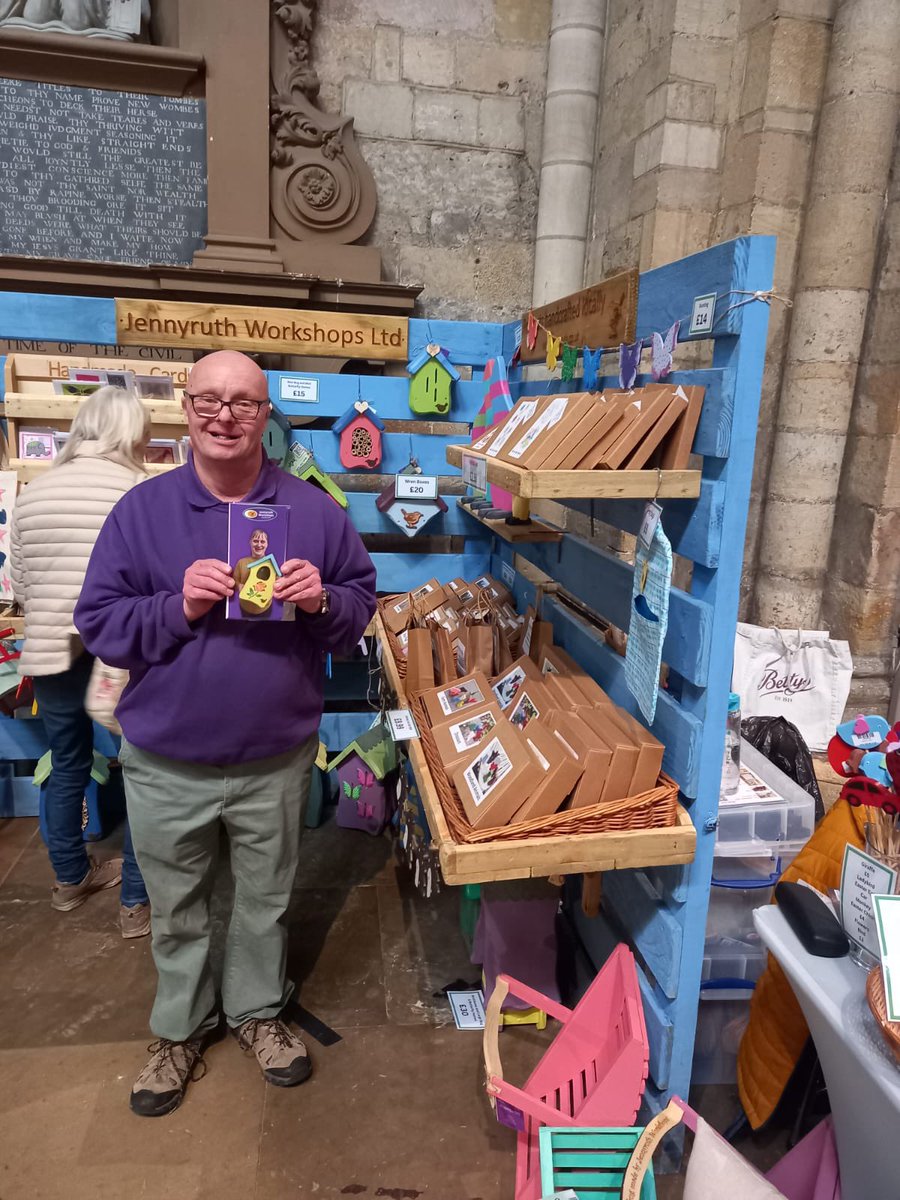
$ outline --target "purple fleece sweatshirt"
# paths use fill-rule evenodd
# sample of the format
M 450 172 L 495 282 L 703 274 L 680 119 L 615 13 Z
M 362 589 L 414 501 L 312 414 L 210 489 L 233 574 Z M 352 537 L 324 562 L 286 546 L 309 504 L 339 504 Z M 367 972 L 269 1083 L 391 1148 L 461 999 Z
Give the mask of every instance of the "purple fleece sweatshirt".
M 227 559 L 227 505 L 211 495 L 199 480 L 192 463 L 139 484 L 118 502 L 104 524 L 93 551 L 73 619 L 87 649 L 108 664 L 128 669 L 132 675 L 116 713 L 127 739 L 141 749 L 188 762 L 226 765 L 277 755 L 298 746 L 317 730 L 323 709 L 324 653 L 351 649 L 360 638 L 375 609 L 375 569 L 346 513 L 327 494 L 265 461 L 255 484 L 243 502 L 290 504 L 287 558 L 304 558 L 317 566 L 332 601 L 328 615 L 308 615 L 297 609 L 295 622 L 259 622 L 226 619 L 224 600 L 192 626 L 183 615 L 183 573 L 195 559 Z

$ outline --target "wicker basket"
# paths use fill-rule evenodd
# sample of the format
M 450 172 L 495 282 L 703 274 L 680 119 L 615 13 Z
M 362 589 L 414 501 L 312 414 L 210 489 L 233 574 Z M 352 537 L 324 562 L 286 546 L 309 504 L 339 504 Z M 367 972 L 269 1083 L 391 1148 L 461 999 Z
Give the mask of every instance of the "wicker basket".
M 449 828 L 456 842 L 472 844 L 494 841 L 526 840 L 582 833 L 595 833 L 668 827 L 676 824 L 678 788 L 676 782 L 661 774 L 657 787 L 640 795 L 579 809 L 565 811 L 508 826 L 476 830 L 469 823 L 458 795 L 447 774 L 436 747 L 424 705 L 417 696 L 409 699 L 420 734 L 420 742 Z
M 869 1006 L 878 1023 L 884 1037 L 896 1059 L 900 1063 L 900 1022 L 888 1021 L 882 969 L 880 964 L 871 970 L 867 979 L 866 992 Z

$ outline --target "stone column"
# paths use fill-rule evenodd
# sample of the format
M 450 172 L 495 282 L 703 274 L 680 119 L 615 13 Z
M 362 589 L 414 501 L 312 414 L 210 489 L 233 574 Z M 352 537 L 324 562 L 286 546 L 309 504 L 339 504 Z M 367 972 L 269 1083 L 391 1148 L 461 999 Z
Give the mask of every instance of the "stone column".
M 589 215 L 604 38 L 605 0 L 553 0 L 548 60 L 532 303 L 539 305 L 580 289 L 583 285 L 584 264 Z
M 841 0 L 836 14 L 809 191 L 810 198 L 801 245 L 795 299 L 776 421 L 775 438 L 761 540 L 755 618 L 762 624 L 814 628 L 820 623 L 840 478 L 868 307 L 897 122 L 900 85 L 900 5 L 879 0 Z
M 900 406 L 897 387 L 900 380 L 900 141 L 894 156 L 894 172 L 878 255 L 879 263 L 866 331 L 837 504 L 823 607 L 824 624 L 849 639 L 855 665 L 850 711 L 885 711 L 891 687 L 892 651 L 900 618 Z
M 206 63 L 208 186 L 208 230 L 205 249 L 196 253 L 193 264 L 199 268 L 281 273 L 284 267 L 270 235 L 269 196 L 270 147 L 269 130 L 270 61 L 269 56 L 270 6 L 267 0 L 179 0 L 178 31 L 180 48 L 204 55 Z

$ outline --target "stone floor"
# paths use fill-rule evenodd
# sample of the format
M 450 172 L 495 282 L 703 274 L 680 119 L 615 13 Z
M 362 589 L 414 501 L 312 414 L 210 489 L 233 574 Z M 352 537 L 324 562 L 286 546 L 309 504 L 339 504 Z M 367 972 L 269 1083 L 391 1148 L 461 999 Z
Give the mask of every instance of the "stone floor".
M 290 966 L 306 1009 L 342 1036 L 328 1047 L 309 1039 L 317 1072 L 309 1083 L 293 1091 L 265 1087 L 257 1068 L 229 1038 L 209 1049 L 207 1075 L 191 1087 L 180 1110 L 161 1121 L 139 1120 L 127 1108 L 128 1091 L 151 1039 L 145 1025 L 155 986 L 149 939 L 123 943 L 117 932 L 117 893 L 100 893 L 73 914 L 56 914 L 48 905 L 51 873 L 35 819 L 0 820 L 0 1200 L 214 1200 L 284 1200 L 289 1197 L 386 1197 L 402 1200 L 513 1200 L 514 1134 L 496 1124 L 483 1094 L 480 1036 L 455 1030 L 445 1001 L 432 995 L 452 979 L 474 977 L 458 927 L 458 899 L 452 888 L 428 903 L 417 898 L 395 868 L 389 841 L 325 826 L 306 835 L 292 914 Z M 523 1078 L 540 1055 L 547 1035 L 520 1028 L 503 1034 L 504 1069 L 511 1078 Z M 722 1129 L 736 1113 L 735 1093 L 729 1088 L 705 1088 L 692 1099 Z M 763 1167 L 778 1156 L 772 1145 L 740 1148 Z M 672 1177 L 659 1181 L 659 1200 L 678 1200 L 682 1182 Z M 227 881 L 215 909 L 227 911 Z M 95 851 L 102 857 L 115 851 L 106 842 Z

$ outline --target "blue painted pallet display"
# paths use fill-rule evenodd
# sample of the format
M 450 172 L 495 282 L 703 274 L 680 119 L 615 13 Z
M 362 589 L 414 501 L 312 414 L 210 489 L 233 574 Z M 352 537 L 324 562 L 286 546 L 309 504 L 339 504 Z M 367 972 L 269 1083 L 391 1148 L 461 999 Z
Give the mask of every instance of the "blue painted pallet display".
M 706 386 L 703 417 L 692 449 L 703 456 L 701 495 L 697 501 L 664 501 L 662 521 L 676 553 L 693 562 L 690 593 L 673 588 L 663 659 L 670 667 L 670 688 L 660 695 L 653 731 L 666 745 L 664 768 L 679 784 L 698 836 L 695 859 L 688 865 L 605 872 L 602 904 L 616 927 L 626 932 L 637 951 L 651 1049 L 646 1108 L 658 1112 L 672 1094 L 688 1094 L 717 816 L 725 721 L 768 320 L 768 304 L 749 298 L 772 287 L 775 239 L 754 237 L 733 241 L 641 275 L 637 334 L 644 337 L 681 319 L 685 337 L 694 296 L 717 294 L 712 369 L 672 373 L 671 382 Z M 591 609 L 625 629 L 632 568 L 583 539 L 567 536 L 560 547 L 518 545 L 517 553 L 554 579 Z M 543 611 L 553 622 L 555 639 L 593 675 L 618 704 L 638 713 L 624 682 L 624 660 L 599 641 L 595 629 L 564 604 L 549 597 Z M 571 506 L 630 533 L 637 533 L 644 501 L 574 501 Z M 606 930 L 574 907 L 580 937 L 597 965 L 603 961 Z M 513 564 L 512 547 L 497 546 L 492 565 Z M 533 596 L 533 587 L 518 573 L 515 588 L 522 602 Z M 518 392 L 541 392 L 545 384 L 519 384 Z
M 696 833 L 696 854 L 691 864 L 605 871 L 603 893 L 606 912 L 637 950 L 650 1043 L 647 1108 L 658 1111 L 672 1093 L 688 1094 L 715 834 L 725 719 L 768 318 L 767 304 L 751 297 L 772 287 L 774 239 L 744 237 L 641 275 L 637 329 L 639 338 L 682 321 L 681 340 L 685 341 L 694 297 L 716 293 L 712 366 L 709 370 L 673 372 L 672 382 L 705 386 L 705 406 L 693 448 L 703 459 L 699 499 L 664 502 L 663 522 L 675 552 L 693 563 L 690 592 L 673 589 L 664 659 L 670 667 L 670 688 L 660 696 L 653 730 L 666 745 L 665 768 L 678 783 Z M 431 578 L 471 577 L 489 568 L 511 580 L 521 603 L 533 599 L 533 587 L 518 568 L 529 560 L 595 613 L 626 627 L 631 568 L 586 540 L 567 535 L 558 546 L 528 545 L 500 543 L 444 493 L 450 510 L 430 523 L 427 532 L 465 538 L 462 553 L 418 553 L 414 538 L 405 554 L 375 554 L 381 591 L 404 591 Z M 114 300 L 104 299 L 0 293 L 0 337 L 114 344 Z M 439 343 L 455 365 L 473 367 L 473 380 L 455 384 L 449 421 L 471 423 L 481 403 L 480 367 L 498 353 L 510 360 L 516 344 L 517 324 L 410 321 L 410 353 L 429 342 Z M 280 402 L 280 372 L 270 373 L 270 394 L 294 420 L 333 420 L 357 399 L 369 400 L 384 421 L 410 420 L 406 379 L 319 375 L 318 403 Z M 558 598 L 547 597 L 543 614 L 553 622 L 555 641 L 576 657 L 620 705 L 637 712 L 624 683 L 623 661 L 604 644 L 595 627 Z M 328 429 L 296 429 L 294 436 L 314 448 L 350 496 L 350 512 L 361 534 L 392 533 L 393 527 L 336 461 L 337 440 Z M 459 474 L 442 464 L 448 438 L 420 417 L 422 433 L 386 432 L 384 470 L 400 469 L 413 452 L 425 468 L 444 477 Z M 636 533 L 644 505 L 640 500 L 573 501 L 570 506 L 629 533 Z M 579 919 L 581 938 L 597 966 L 602 961 L 606 924 Z M 326 720 L 337 737 L 353 736 L 366 713 L 329 714 Z M 511 375 L 512 396 L 564 389 L 562 383 L 522 382 Z M 593 869 L 573 852 L 568 871 Z M 564 390 L 581 386 L 576 378 Z

